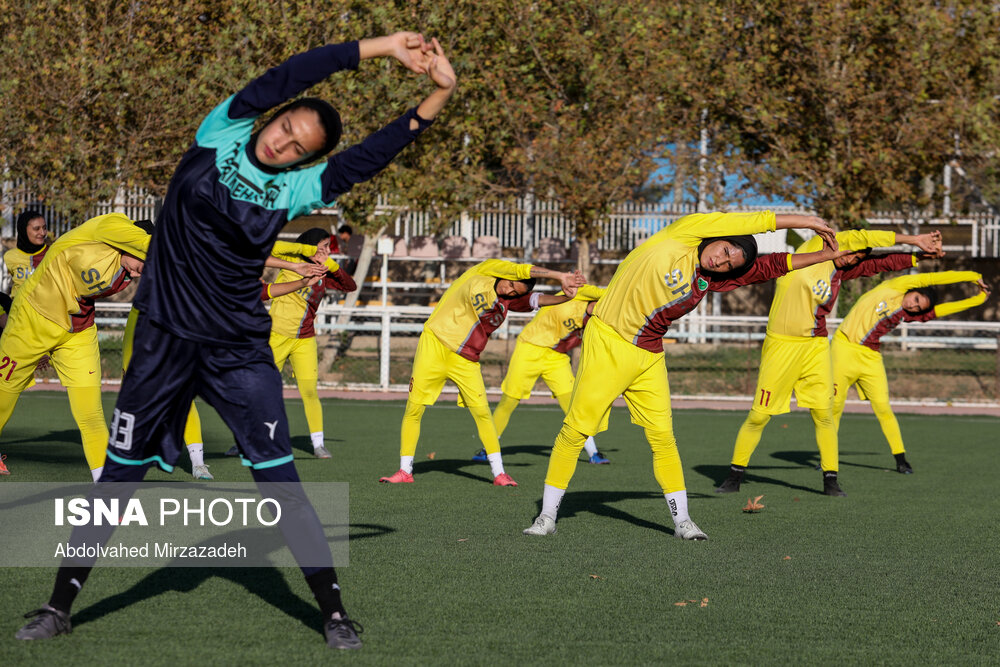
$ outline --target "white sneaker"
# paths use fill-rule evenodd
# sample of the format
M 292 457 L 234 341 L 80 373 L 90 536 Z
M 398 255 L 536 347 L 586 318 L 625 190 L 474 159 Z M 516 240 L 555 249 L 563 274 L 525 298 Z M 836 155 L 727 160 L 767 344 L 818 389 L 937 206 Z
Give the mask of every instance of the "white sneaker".
M 544 514 L 540 514 L 529 528 L 523 530 L 523 534 L 528 535 L 542 536 L 556 533 L 556 520 Z
M 198 465 L 192 467 L 192 475 L 195 479 L 209 481 L 215 480 L 213 476 L 209 471 L 207 465 Z
M 707 534 L 700 530 L 696 524 L 692 520 L 688 519 L 679 523 L 675 526 L 674 535 L 675 537 L 686 540 L 703 541 L 708 539 Z

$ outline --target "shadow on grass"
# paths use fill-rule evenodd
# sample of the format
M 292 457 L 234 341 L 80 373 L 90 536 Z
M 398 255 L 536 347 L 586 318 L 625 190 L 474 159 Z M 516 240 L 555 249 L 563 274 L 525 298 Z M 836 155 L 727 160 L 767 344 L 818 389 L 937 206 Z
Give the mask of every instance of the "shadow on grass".
M 421 461 L 414 464 L 413 475 L 422 474 L 432 472 L 442 472 L 459 476 L 478 481 L 492 483 L 493 477 L 488 463 L 474 461 L 470 459 L 438 459 Z M 485 476 L 471 473 L 464 470 L 466 468 L 476 468 L 484 471 Z
M 55 443 L 59 444 L 80 445 L 82 441 L 80 433 L 78 429 L 66 429 L 64 430 L 48 432 L 40 437 L 35 437 L 6 440 L 2 443 L 5 450 L 10 448 L 11 445 L 25 445 L 48 444 Z
M 289 586 L 283 575 L 275 568 L 211 568 L 171 567 L 167 566 L 156 570 L 142 579 L 127 590 L 102 600 L 74 614 L 72 618 L 74 627 L 85 624 L 126 609 L 132 605 L 170 592 L 189 593 L 212 578 L 225 579 L 242 587 L 248 592 L 286 615 L 321 634 L 323 633 L 323 622 L 317 606 L 300 598 Z M 349 539 L 362 539 L 381 536 L 394 532 L 393 528 L 375 524 L 351 524 L 351 528 L 362 528 L 365 532 L 352 532 Z M 103 573 L 99 572 L 95 574 L 99 579 Z
M 675 532 L 666 525 L 649 521 L 614 507 L 610 504 L 631 500 L 658 500 L 662 504 L 665 516 L 670 517 L 662 494 L 653 492 L 591 491 L 584 492 L 567 492 L 559 508 L 559 521 L 586 513 L 621 521 L 643 528 L 655 530 L 671 536 Z M 541 499 L 537 503 L 536 517 L 541 510 Z
M 793 450 L 774 452 L 771 457 L 805 467 L 817 469 L 819 464 L 820 458 L 818 451 Z M 877 452 L 857 451 L 851 451 L 839 450 L 840 465 L 877 470 L 885 470 L 886 466 L 870 465 L 845 461 L 843 457 L 850 456 L 879 456 Z
M 752 483 L 768 483 L 808 493 L 822 494 L 821 485 L 817 483 L 817 488 L 813 488 L 791 483 L 785 480 L 761 475 L 756 471 L 770 469 L 793 470 L 798 468 L 786 467 L 759 468 L 755 467 L 746 471 L 743 484 Z M 717 488 L 728 476 L 730 467 L 717 465 L 696 465 L 694 471 L 710 479 Z M 703 497 L 718 497 L 730 494 L 708 494 Z

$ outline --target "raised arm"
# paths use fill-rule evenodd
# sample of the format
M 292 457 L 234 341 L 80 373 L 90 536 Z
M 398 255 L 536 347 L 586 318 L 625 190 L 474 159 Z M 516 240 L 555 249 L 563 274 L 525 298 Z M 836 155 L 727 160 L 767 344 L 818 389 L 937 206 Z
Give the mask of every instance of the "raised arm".
M 837 250 L 838 247 L 834 230 L 821 218 L 817 216 L 796 214 L 775 214 L 775 229 L 809 229 L 813 231 L 823 238 L 824 245 L 831 250 Z
M 262 292 L 262 300 L 266 300 L 280 297 L 297 291 L 300 289 L 317 284 L 321 280 L 321 276 L 311 276 L 288 282 L 266 284 Z
M 926 234 L 915 235 L 895 234 L 895 240 L 897 244 L 908 244 L 917 246 L 930 257 L 940 257 L 944 255 L 942 244 L 942 237 L 940 231 L 934 231 Z
M 938 304 L 933 309 L 935 317 L 943 317 L 961 312 L 983 304 L 991 294 L 991 289 L 981 278 L 975 282 L 980 291 L 975 295 L 958 301 L 947 302 Z
M 271 69 L 252 81 L 235 95 L 228 106 L 227 115 L 232 120 L 255 117 L 288 100 L 340 70 L 357 69 L 360 58 L 358 41 L 323 46 L 293 56 L 283 63 Z
M 287 269 L 305 277 L 318 276 L 324 275 L 327 271 L 326 265 L 309 262 L 292 262 L 272 255 L 267 257 L 265 261 L 265 266 L 274 268 Z

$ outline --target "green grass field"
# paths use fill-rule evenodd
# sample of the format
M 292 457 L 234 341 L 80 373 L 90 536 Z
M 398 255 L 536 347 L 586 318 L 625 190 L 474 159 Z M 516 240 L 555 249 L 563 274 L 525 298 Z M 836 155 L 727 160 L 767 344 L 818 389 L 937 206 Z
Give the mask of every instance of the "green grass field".
M 0 570 L 0 664 L 182 664 L 293 665 L 338 660 L 361 664 L 664 664 L 995 664 L 1000 651 L 997 461 L 1000 420 L 983 417 L 899 416 L 915 475 L 899 476 L 872 415 L 845 415 L 841 431 L 841 480 L 847 499 L 822 497 L 811 420 L 801 412 L 772 419 L 740 494 L 718 497 L 711 491 L 725 474 L 741 412 L 678 411 L 674 415 L 694 520 L 711 536 L 707 543 L 674 540 L 667 509 L 652 476 L 650 454 L 640 431 L 620 408 L 597 444 L 614 463 L 605 467 L 581 463 L 564 501 L 557 534 L 543 539 L 521 536 L 538 511 L 548 451 L 561 419 L 557 406 L 521 406 L 503 439 L 506 467 L 520 487 L 493 488 L 488 467 L 468 460 L 477 447 L 469 414 L 443 401 L 425 414 L 413 485 L 379 485 L 376 479 L 397 469 L 400 402 L 324 401 L 330 461 L 313 459 L 300 402 L 287 402 L 300 473 L 306 481 L 349 481 L 351 500 L 351 566 L 339 570 L 347 608 L 365 627 L 361 652 L 332 655 L 323 643 L 316 605 L 297 569 L 97 569 L 75 603 L 73 635 L 35 644 L 14 641 L 21 614 L 47 601 L 54 575 L 53 569 L 15 568 Z M 64 393 L 25 393 L 0 442 L 13 474 L 8 481 L 85 481 L 89 478 Z M 202 409 L 208 462 L 218 481 L 245 481 L 249 475 L 223 454 L 233 440 L 213 411 Z M 766 509 L 757 515 L 740 512 L 748 496 L 762 495 Z

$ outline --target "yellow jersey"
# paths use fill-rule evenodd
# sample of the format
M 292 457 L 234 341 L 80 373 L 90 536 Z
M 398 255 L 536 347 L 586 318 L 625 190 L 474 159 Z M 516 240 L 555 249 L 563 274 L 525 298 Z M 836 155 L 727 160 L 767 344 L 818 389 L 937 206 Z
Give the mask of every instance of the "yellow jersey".
M 21 286 L 40 264 L 49 247 L 47 244 L 34 253 L 26 253 L 16 247 L 9 250 L 3 255 L 4 263 L 12 279 L 11 296 L 15 295 Z
M 938 304 L 928 312 L 917 315 L 910 314 L 902 309 L 902 301 L 908 291 L 921 287 L 962 282 L 975 282 L 981 279 L 981 274 L 969 271 L 947 271 L 901 276 L 885 281 L 861 296 L 840 325 L 836 335 L 879 352 L 881 338 L 892 331 L 901 321 L 922 322 L 956 313 L 983 304 L 987 295 L 982 292 L 963 300 Z
M 316 336 L 314 324 L 315 314 L 328 289 L 346 292 L 354 291 L 357 287 L 352 277 L 341 268 L 335 260 L 329 258 L 324 262 L 328 272 L 317 284 L 301 288 L 297 291 L 272 299 L 269 312 L 272 322 L 272 331 L 290 338 L 307 338 Z M 287 269 L 281 269 L 274 284 L 297 281 L 303 278 L 299 274 Z M 293 255 L 275 255 L 293 262 L 296 258 Z M 311 252 L 296 253 L 307 257 L 315 253 L 315 249 Z M 272 298 L 266 290 L 262 296 L 267 299 Z
M 39 266 L 26 281 L 17 296 L 26 300 L 38 313 L 70 332 L 79 332 L 94 324 L 94 299 L 108 296 L 124 289 L 130 281 L 129 274 L 121 267 L 121 254 L 125 252 L 144 261 L 151 237 L 147 232 L 134 224 L 132 220 L 120 213 L 112 213 L 93 218 L 59 237 L 49 248 Z
M 424 325 L 424 330 L 430 332 L 444 345 L 461 356 L 472 361 L 477 361 L 491 334 L 504 322 L 508 311 L 527 312 L 534 310 L 530 293 L 514 299 L 500 298 L 495 290 L 496 282 L 501 279 L 518 280 L 529 280 L 532 265 L 515 263 L 497 259 L 489 259 L 474 266 L 465 272 L 448 288 Z
M 536 314 L 517 337 L 520 341 L 541 347 L 553 349 L 558 352 L 567 353 L 582 342 L 582 332 L 589 318 L 587 309 L 592 302 L 598 300 L 604 293 L 606 289 L 588 285 L 580 287 L 574 299 L 555 305 L 540 308 Z
M 655 234 L 633 250 L 618 267 L 603 297 L 598 301 L 594 314 L 626 340 L 641 348 L 654 352 L 663 352 L 662 339 L 672 322 L 695 308 L 708 291 L 715 291 L 710 278 L 699 273 L 698 245 L 706 238 L 760 233 L 775 230 L 775 215 L 770 210 L 750 213 L 699 213 L 685 216 Z M 737 281 L 726 281 L 727 287 L 719 287 L 718 291 L 735 288 Z M 779 268 L 785 261 L 783 253 L 778 261 Z
M 767 331 L 779 335 L 802 337 L 827 337 L 826 319 L 836 300 L 843 280 L 872 275 L 883 271 L 900 270 L 914 265 L 913 256 L 906 254 L 891 254 L 865 259 L 855 266 L 838 269 L 832 260 L 790 272 L 776 281 L 776 287 L 769 314 Z M 869 247 L 892 246 L 895 242 L 895 232 L 862 230 L 851 230 L 836 233 L 839 250 L 862 250 Z M 823 247 L 823 237 L 815 236 L 801 245 L 795 254 L 820 251 Z

